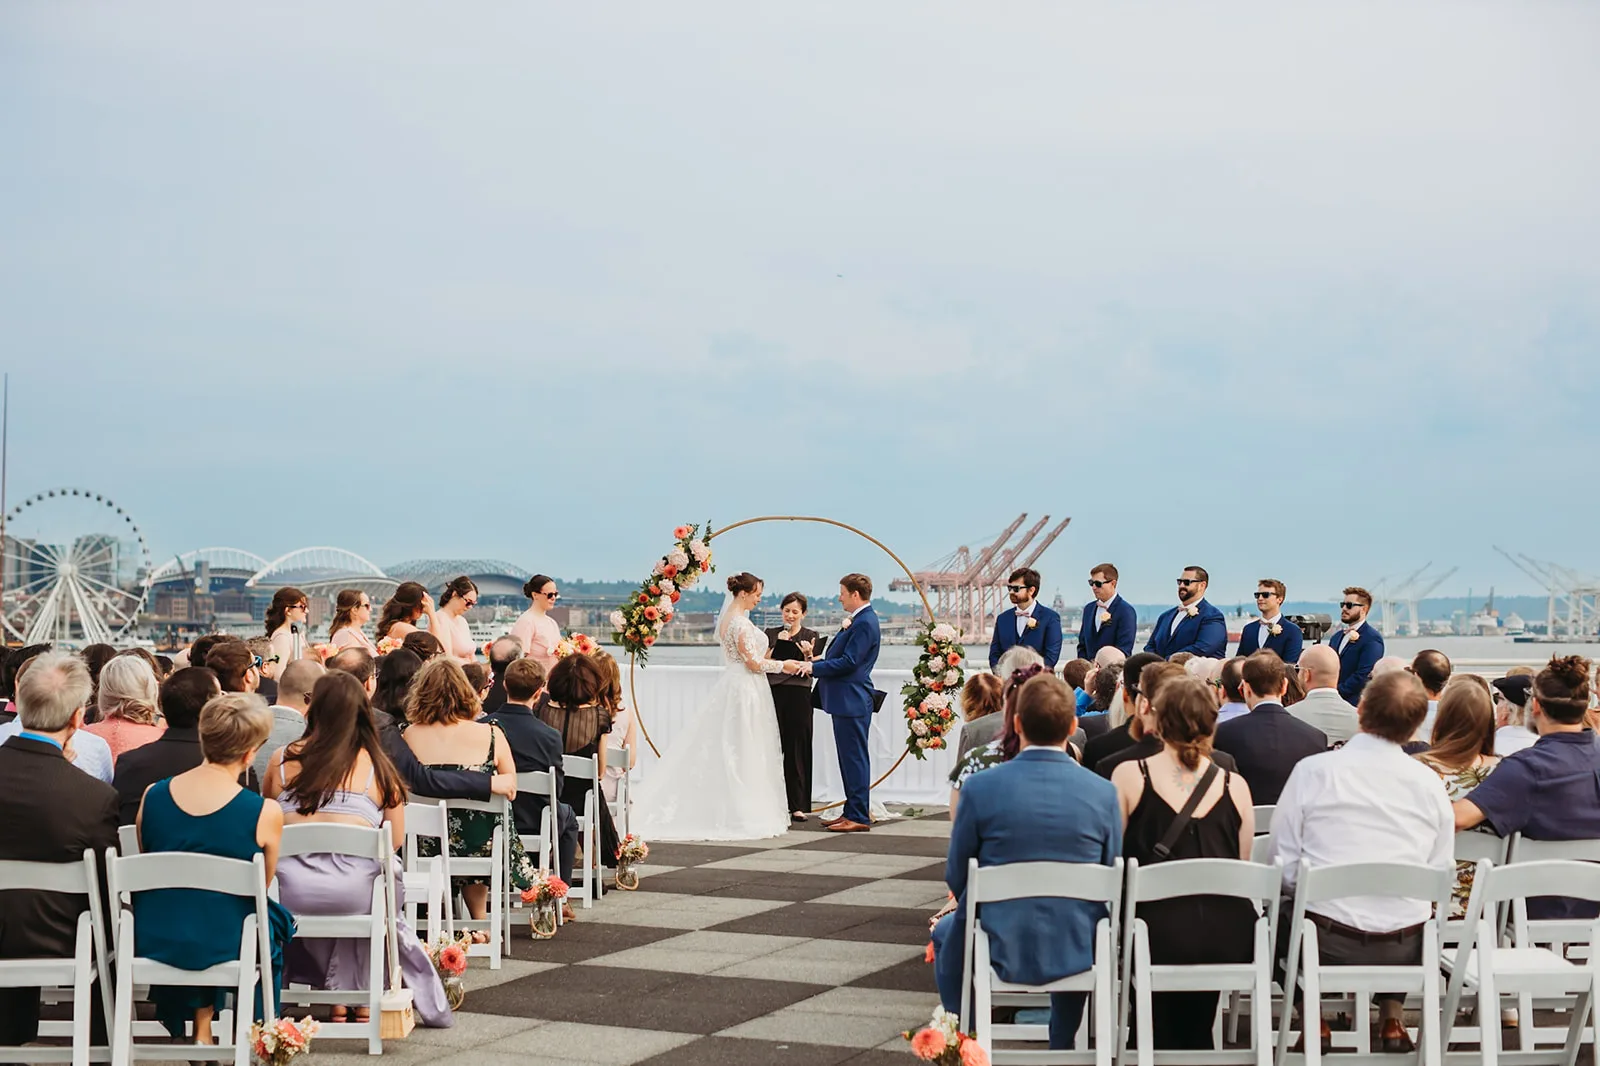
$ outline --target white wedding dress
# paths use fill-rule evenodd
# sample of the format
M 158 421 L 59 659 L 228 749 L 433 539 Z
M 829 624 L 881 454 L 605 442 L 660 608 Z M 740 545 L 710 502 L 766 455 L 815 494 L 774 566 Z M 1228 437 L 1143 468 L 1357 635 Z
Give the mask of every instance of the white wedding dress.
M 767 659 L 767 638 L 742 611 L 727 611 L 718 627 L 725 669 L 706 701 L 680 736 L 676 736 L 635 792 L 632 829 L 646 841 L 749 840 L 779 836 L 790 827 L 774 701 L 766 674 L 781 671 L 781 664 Z

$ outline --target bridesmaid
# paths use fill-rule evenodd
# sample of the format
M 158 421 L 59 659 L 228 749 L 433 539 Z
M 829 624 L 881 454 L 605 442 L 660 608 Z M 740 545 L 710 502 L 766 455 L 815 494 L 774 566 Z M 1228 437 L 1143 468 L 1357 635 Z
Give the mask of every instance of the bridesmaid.
M 451 580 L 444 588 L 435 618 L 439 628 L 435 634 L 446 654 L 460 664 L 471 662 L 476 658 L 476 650 L 465 613 L 477 604 L 479 596 L 477 588 L 470 578 L 464 575 Z
M 424 586 L 416 582 L 403 582 L 385 604 L 375 631 L 375 639 L 381 641 L 386 638 L 396 641 L 402 641 L 410 634 L 418 631 L 417 622 L 425 616 L 428 620 L 428 628 L 431 632 L 438 627 L 433 601 Z
M 514 623 L 509 633 L 521 641 L 525 657 L 535 660 L 544 668 L 548 677 L 556 662 L 555 648 L 562 640 L 560 626 L 547 614 L 556 604 L 559 594 L 554 580 L 542 574 L 536 574 L 524 585 L 523 593 L 530 598 L 530 606 Z
M 371 621 L 373 607 L 369 595 L 358 589 L 343 589 L 338 593 L 334 618 L 330 626 L 329 643 L 340 649 L 356 647 L 376 658 L 377 654 L 376 645 L 365 635 L 364 626 Z
M 280 670 L 290 663 L 306 656 L 309 602 L 306 593 L 296 587 L 284 587 L 277 590 L 265 615 L 265 628 L 273 653 L 278 656 Z
M 777 717 L 782 751 L 786 791 L 792 823 L 806 822 L 812 795 L 813 714 L 810 677 L 778 673 L 768 675 Z M 806 597 L 798 592 L 790 592 L 781 601 L 783 625 L 766 629 L 770 658 L 778 661 L 809 659 L 818 636 L 817 632 L 802 625 L 809 606 Z

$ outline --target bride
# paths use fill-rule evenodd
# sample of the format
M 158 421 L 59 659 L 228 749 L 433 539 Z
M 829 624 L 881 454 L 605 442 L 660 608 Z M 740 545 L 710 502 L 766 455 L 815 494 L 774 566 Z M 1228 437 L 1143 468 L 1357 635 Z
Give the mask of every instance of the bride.
M 764 675 L 781 671 L 781 664 L 766 658 L 767 638 L 749 619 L 749 611 L 761 598 L 764 583 L 752 574 L 740 573 L 727 580 L 730 599 L 718 620 L 717 631 L 723 653 L 724 670 L 704 706 L 698 709 L 682 735 L 676 738 L 641 785 L 635 800 L 634 831 L 649 841 L 744 840 L 780 836 L 791 824 L 784 784 L 778 728 L 770 686 Z

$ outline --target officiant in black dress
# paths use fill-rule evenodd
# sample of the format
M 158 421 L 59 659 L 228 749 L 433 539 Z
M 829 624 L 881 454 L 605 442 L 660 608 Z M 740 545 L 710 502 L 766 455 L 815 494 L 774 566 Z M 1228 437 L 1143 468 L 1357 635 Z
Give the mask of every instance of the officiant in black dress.
M 781 743 L 786 793 L 793 822 L 806 822 L 812 795 L 813 710 L 811 696 L 811 678 L 803 676 L 778 673 L 767 675 L 771 685 Z M 821 653 L 823 644 L 816 631 L 802 625 L 809 605 L 806 596 L 792 591 L 780 602 L 784 626 L 764 629 L 769 645 L 769 657 L 777 661 L 804 660 Z

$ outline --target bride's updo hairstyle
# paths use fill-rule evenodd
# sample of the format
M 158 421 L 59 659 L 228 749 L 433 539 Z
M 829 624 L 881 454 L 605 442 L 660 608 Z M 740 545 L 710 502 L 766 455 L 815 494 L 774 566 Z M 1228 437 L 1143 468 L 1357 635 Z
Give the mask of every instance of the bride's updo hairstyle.
M 758 577 L 748 572 L 741 572 L 727 579 L 727 589 L 732 594 L 752 592 L 764 583 Z
M 1589 707 L 1591 693 L 1590 680 L 1591 662 L 1579 655 L 1552 657 L 1547 666 L 1536 675 L 1532 689 L 1532 695 L 1547 718 L 1564 725 L 1575 725 L 1582 721 Z

